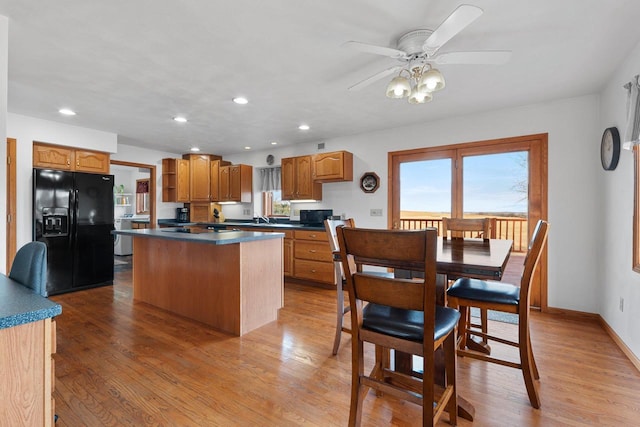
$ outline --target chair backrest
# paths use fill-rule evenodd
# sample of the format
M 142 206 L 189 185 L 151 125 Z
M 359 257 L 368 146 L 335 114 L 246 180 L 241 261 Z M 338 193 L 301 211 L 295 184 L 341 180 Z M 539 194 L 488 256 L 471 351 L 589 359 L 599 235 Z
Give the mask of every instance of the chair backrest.
M 18 250 L 14 259 L 12 265 L 9 275 L 10 278 L 33 290 L 37 293 L 43 296 L 47 296 L 46 284 L 47 278 L 47 246 L 42 242 L 37 241 L 27 243 Z
M 521 279 L 520 288 L 520 307 L 528 309 L 530 295 L 531 285 L 536 267 L 538 264 L 545 244 L 547 239 L 549 224 L 543 220 L 538 220 L 534 230 L 532 236 L 524 262 L 524 268 Z
M 355 222 L 353 218 L 343 219 L 345 220 L 337 219 L 325 219 L 324 224 L 325 228 L 332 252 L 339 252 L 339 245 L 337 240 L 336 229 L 338 226 L 355 227 Z
M 451 238 L 460 238 L 464 237 L 464 233 L 466 232 L 477 233 L 471 237 L 480 237 L 480 233 L 482 233 L 481 238 L 486 239 L 491 238 L 492 218 L 467 219 L 451 218 L 442 217 L 443 234 L 444 239 L 448 237 L 448 232 L 451 231 Z
M 390 230 L 337 227 L 337 234 L 353 315 L 361 315 L 362 302 L 365 301 L 406 310 L 424 311 L 425 336 L 432 336 L 435 322 L 437 234 L 435 227 L 424 230 Z M 359 270 L 358 265 L 367 265 L 390 268 L 397 268 L 424 272 L 424 279 L 404 279 L 378 275 Z

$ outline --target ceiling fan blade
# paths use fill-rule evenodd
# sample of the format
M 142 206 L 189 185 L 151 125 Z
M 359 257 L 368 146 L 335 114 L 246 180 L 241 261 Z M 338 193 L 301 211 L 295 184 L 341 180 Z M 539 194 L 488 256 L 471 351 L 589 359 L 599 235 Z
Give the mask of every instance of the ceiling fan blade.
M 424 52 L 430 57 L 448 41 L 483 14 L 483 10 L 475 6 L 463 4 L 454 10 L 446 19 L 425 41 L 422 47 Z
M 348 88 L 349 91 L 356 91 L 365 87 L 373 83 L 378 80 L 397 72 L 404 67 L 401 65 L 397 65 L 384 70 L 371 76 Z
M 344 46 L 358 50 L 362 52 L 370 53 L 378 55 L 387 56 L 393 58 L 402 58 L 407 56 L 406 52 L 396 49 L 374 45 L 353 41 L 349 41 L 342 44 Z
M 511 51 L 470 51 L 466 52 L 449 52 L 440 54 L 434 57 L 434 62 L 439 65 L 446 64 L 469 64 L 492 65 L 500 65 L 504 64 L 510 60 L 512 53 Z

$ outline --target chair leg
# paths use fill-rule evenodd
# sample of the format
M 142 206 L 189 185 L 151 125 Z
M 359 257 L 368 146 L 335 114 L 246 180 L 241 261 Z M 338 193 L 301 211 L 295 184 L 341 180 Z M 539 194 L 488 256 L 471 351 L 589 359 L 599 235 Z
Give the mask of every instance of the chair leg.
M 485 334 L 487 334 L 488 330 L 488 310 L 486 309 L 480 309 L 481 327 L 481 331 Z M 482 341 L 484 344 L 488 344 L 488 340 L 485 335 L 485 337 L 483 337 Z
M 538 370 L 533 351 L 533 348 L 531 342 L 531 336 L 529 331 L 529 347 L 531 360 L 532 364 L 533 372 L 534 379 L 539 380 L 540 378 Z
M 343 327 L 343 323 L 345 311 L 344 302 L 344 296 L 342 280 L 338 276 L 337 285 L 337 297 L 336 316 L 337 314 L 336 322 L 336 326 L 334 342 L 333 349 L 333 355 L 337 354 L 340 345 L 341 339 L 341 334 Z
M 530 339 L 528 331 L 528 323 L 526 324 L 519 324 L 519 346 L 520 360 L 525 384 L 531 405 L 536 409 L 540 409 L 540 401 L 536 386 L 534 379 L 535 375 L 533 371 L 538 369 L 534 368 L 535 364 L 532 357 L 532 352 L 530 344 Z
M 354 338 L 352 348 L 352 381 L 349 420 L 349 427 L 355 427 L 360 426 L 361 422 L 363 400 L 369 388 L 361 384 L 361 379 L 364 374 L 364 347 L 362 341 L 355 339 Z
M 445 357 L 446 385 L 453 385 L 453 393 L 447 405 L 447 410 L 449 414 L 449 423 L 454 426 L 457 425 L 457 396 L 456 373 L 456 366 L 457 362 L 456 351 L 456 335 L 454 329 L 445 340 L 443 344 L 443 348 Z
M 468 335 L 467 331 L 469 319 L 468 317 L 470 313 L 469 307 L 465 306 L 459 306 L 458 308 L 460 312 L 460 317 L 458 325 L 458 349 L 466 349 L 467 343 L 467 339 Z

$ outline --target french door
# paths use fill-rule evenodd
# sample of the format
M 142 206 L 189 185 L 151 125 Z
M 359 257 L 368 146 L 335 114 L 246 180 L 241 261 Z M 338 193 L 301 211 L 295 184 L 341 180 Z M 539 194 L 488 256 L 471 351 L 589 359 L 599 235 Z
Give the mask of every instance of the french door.
M 525 252 L 537 219 L 547 219 L 547 134 L 519 137 L 394 152 L 389 152 L 389 175 L 391 182 L 389 186 L 389 228 L 409 228 L 440 227 L 442 217 L 467 218 L 486 216 L 497 218 L 493 237 L 514 240 L 514 259 Z M 545 250 L 532 286 L 531 302 L 533 306 L 545 309 L 547 305 L 546 278 L 546 254 Z

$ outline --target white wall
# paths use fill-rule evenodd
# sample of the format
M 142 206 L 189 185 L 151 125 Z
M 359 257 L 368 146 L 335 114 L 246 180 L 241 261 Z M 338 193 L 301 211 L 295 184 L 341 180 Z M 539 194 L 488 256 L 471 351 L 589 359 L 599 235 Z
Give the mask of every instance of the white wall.
M 415 148 L 469 142 L 539 133 L 549 133 L 549 219 L 551 226 L 549 240 L 549 269 L 548 306 L 596 313 L 599 308 L 599 283 L 597 279 L 600 264 L 597 249 L 601 241 L 600 236 L 589 232 L 600 227 L 598 184 L 600 163 L 599 154 L 598 97 L 594 95 L 539 104 L 426 123 L 415 126 L 325 140 L 325 151 L 348 150 L 354 154 L 354 182 L 323 184 L 323 202 L 314 206 L 332 208 L 336 214 L 344 213 L 349 217 L 355 217 L 361 226 L 387 227 L 387 152 Z M 317 152 L 316 143 L 251 153 L 225 158 L 234 162 L 264 166 L 266 155 L 272 153 L 279 164 L 279 158 Z M 359 187 L 359 177 L 366 171 L 375 171 L 381 177 L 381 188 L 373 194 L 364 194 Z M 370 217 L 370 208 L 383 208 L 384 217 Z M 418 108 L 425 108 L 425 117 L 429 108 L 438 108 L 435 102 Z
M 5 159 L 7 154 L 5 141 L 7 136 L 6 130 L 7 114 L 7 100 L 8 62 L 8 19 L 4 16 L 0 16 L 0 135 L 4 136 L 2 145 L 0 143 L 0 158 Z M 7 273 L 6 268 L 6 220 L 7 216 L 6 205 L 7 194 L 6 189 L 6 160 L 0 163 L 0 175 L 5 185 L 0 185 L 0 200 L 5 202 L 0 204 L 0 227 L 2 227 L 0 234 L 0 260 L 4 260 L 0 264 L 0 272 Z
M 601 196 L 602 215 L 599 231 L 601 243 L 598 247 L 598 257 L 600 269 L 598 276 L 598 311 L 636 356 L 640 358 L 640 329 L 637 324 L 640 311 L 640 275 L 632 270 L 634 178 L 633 152 L 622 150 L 617 170 L 606 172 L 600 169 L 598 176 L 602 187 Z M 626 122 L 626 105 L 627 95 L 623 85 L 640 73 L 640 43 L 628 56 L 628 60 L 622 64 L 610 78 L 609 83 L 601 94 L 599 132 L 610 126 L 617 126 L 623 139 Z M 624 312 L 619 311 L 620 298 L 624 298 Z

